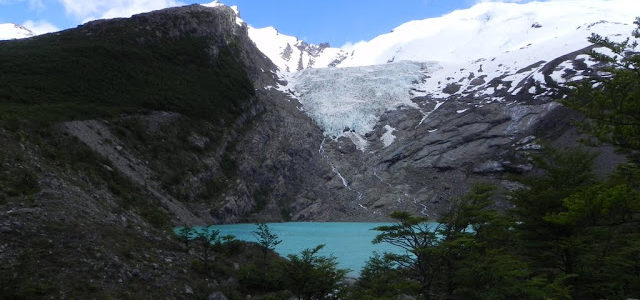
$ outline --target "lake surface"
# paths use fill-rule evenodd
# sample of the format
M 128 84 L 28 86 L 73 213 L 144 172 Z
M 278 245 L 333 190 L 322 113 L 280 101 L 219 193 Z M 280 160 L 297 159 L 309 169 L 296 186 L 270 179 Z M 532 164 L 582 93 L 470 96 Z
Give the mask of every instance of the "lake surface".
M 379 253 L 388 252 L 403 254 L 403 250 L 397 247 L 386 244 L 373 245 L 371 242 L 379 232 L 370 229 L 379 226 L 391 224 L 389 223 L 323 222 L 290 222 L 286 223 L 268 223 L 270 230 L 277 235 L 282 242 L 275 249 L 282 257 L 291 254 L 299 254 L 302 250 L 315 247 L 320 244 L 325 244 L 325 247 L 318 253 L 325 256 L 334 255 L 337 259 L 340 268 L 351 270 L 348 276 L 358 276 L 362 268 L 375 250 Z M 256 230 L 256 224 L 232 224 L 228 225 L 215 225 L 210 227 L 221 231 L 222 235 L 233 234 L 237 239 L 247 241 L 258 241 L 252 232 Z

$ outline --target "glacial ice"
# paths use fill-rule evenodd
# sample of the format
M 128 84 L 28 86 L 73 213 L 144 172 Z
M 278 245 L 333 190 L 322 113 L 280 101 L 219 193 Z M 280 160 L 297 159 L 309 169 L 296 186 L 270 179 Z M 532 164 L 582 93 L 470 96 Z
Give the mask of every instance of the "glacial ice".
M 410 92 L 413 87 L 421 83 L 425 75 L 436 64 L 403 61 L 389 64 L 359 67 L 309 69 L 292 74 L 286 88 L 293 90 L 306 111 L 324 131 L 325 135 L 335 137 L 344 136 L 344 132 L 353 131 L 359 135 L 363 135 L 371 131 L 384 111 L 396 109 L 403 106 L 419 108 L 416 104 L 412 102 Z

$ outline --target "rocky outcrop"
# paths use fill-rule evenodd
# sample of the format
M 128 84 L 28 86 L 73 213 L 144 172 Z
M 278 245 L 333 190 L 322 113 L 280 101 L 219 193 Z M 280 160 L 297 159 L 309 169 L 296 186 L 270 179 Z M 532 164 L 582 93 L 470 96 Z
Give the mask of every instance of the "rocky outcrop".
M 181 224 L 207 225 L 209 220 L 198 217 L 192 212 L 182 203 L 163 190 L 160 183 L 155 180 L 152 172 L 143 160 L 139 159 L 127 149 L 127 145 L 114 136 L 107 125 L 99 121 L 91 120 L 89 121 L 73 121 L 62 124 L 62 130 L 67 133 L 77 138 L 93 150 L 110 161 L 113 166 L 141 188 L 152 197 L 159 201 L 164 209 L 166 209 Z

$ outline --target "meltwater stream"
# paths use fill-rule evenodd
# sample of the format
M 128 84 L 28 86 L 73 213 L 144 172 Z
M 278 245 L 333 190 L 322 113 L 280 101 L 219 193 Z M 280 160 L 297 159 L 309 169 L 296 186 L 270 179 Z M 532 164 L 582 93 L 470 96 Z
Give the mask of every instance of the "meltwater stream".
M 299 254 L 302 250 L 315 247 L 320 244 L 326 245 L 318 254 L 327 256 L 332 255 L 336 257 L 340 268 L 349 269 L 349 276 L 358 276 L 362 268 L 374 251 L 379 253 L 388 252 L 399 254 L 404 254 L 403 250 L 397 247 L 385 244 L 371 244 L 378 232 L 372 229 L 378 226 L 387 225 L 391 223 L 367 223 L 345 222 L 290 222 L 286 223 L 268 223 L 270 230 L 278 236 L 283 242 L 275 248 L 280 255 L 285 257 L 290 254 Z M 215 225 L 210 227 L 221 231 L 222 235 L 234 235 L 237 239 L 247 241 L 257 241 L 252 232 L 256 230 L 256 224 L 232 224 L 228 225 Z

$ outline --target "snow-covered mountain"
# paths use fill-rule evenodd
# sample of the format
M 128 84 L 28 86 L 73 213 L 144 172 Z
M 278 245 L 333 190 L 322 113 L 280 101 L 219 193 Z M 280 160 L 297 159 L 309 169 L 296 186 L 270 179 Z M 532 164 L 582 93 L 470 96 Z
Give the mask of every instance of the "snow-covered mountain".
M 236 20 L 239 25 L 247 25 L 249 35 L 261 52 L 263 52 L 278 68 L 282 72 L 294 72 L 313 67 L 321 67 L 334 66 L 341 62 L 347 56 L 345 51 L 335 48 L 331 48 L 327 43 L 318 45 L 310 44 L 295 37 L 279 33 L 274 27 L 256 28 L 248 25 L 242 20 L 237 6 L 230 6 L 236 13 Z M 211 7 L 224 6 L 218 0 L 216 0 L 203 6 Z
M 264 53 L 283 71 L 293 72 L 308 68 L 366 66 L 404 60 L 421 61 L 436 61 L 445 64 L 466 64 L 481 59 L 503 58 L 511 63 L 499 62 L 495 64 L 483 63 L 488 68 L 499 65 L 513 68 L 513 61 L 526 65 L 568 53 L 587 46 L 586 38 L 594 32 L 602 34 L 618 34 L 632 23 L 634 17 L 640 14 L 640 1 L 632 0 L 557 0 L 544 2 L 516 3 L 488 2 L 480 3 L 468 9 L 458 10 L 440 17 L 408 22 L 397 27 L 390 32 L 379 36 L 369 41 L 362 41 L 344 48 L 332 48 L 325 44 L 313 45 L 279 32 L 274 27 L 250 28 L 250 35 L 260 50 Z
M 11 23 L 6 23 L 4 24 L 0 24 L 0 40 L 19 39 L 24 38 L 31 37 L 35 35 L 32 31 L 28 29 L 23 26 Z
M 310 44 L 295 37 L 286 35 L 280 33 L 273 27 L 258 28 L 249 27 L 249 35 L 263 53 L 269 57 L 276 66 L 283 72 L 295 72 L 309 68 L 313 68 L 335 66 L 347 57 L 347 52 L 341 49 L 331 47 L 325 43 L 318 45 Z
M 632 22 L 640 12 L 640 2 L 635 0 L 558 0 L 545 2 L 515 3 L 487 2 L 478 4 L 468 9 L 458 10 L 441 17 L 409 22 L 395 28 L 392 32 L 378 36 L 370 41 L 357 43 L 349 49 L 352 54 L 340 66 L 358 66 L 378 64 L 403 60 L 426 61 L 435 61 L 451 63 L 470 62 L 478 59 L 508 56 L 510 61 L 516 59 L 525 64 L 562 55 L 587 46 L 586 37 L 595 32 L 603 34 L 620 33 L 621 27 Z
M 588 37 L 595 33 L 615 39 L 623 39 L 633 28 L 633 20 L 640 11 L 640 0 L 566 0 L 562 1 L 519 3 L 486 2 L 436 18 L 408 22 L 370 41 L 357 43 L 348 49 L 324 48 L 314 63 L 304 64 L 308 51 L 296 51 L 293 61 L 283 61 L 283 46 L 304 44 L 296 38 L 280 34 L 273 28 L 255 29 L 252 38 L 261 50 L 278 65 L 299 61 L 298 67 L 294 70 L 289 64 L 284 71 L 305 70 L 301 72 L 284 75 L 289 84 L 281 90 L 290 90 L 297 96 L 307 112 L 322 126 L 328 135 L 339 136 L 344 127 L 363 135 L 370 131 L 377 120 L 385 110 L 394 109 L 400 103 L 411 103 L 410 98 L 429 96 L 438 105 L 450 97 L 472 96 L 477 98 L 483 96 L 482 102 L 505 101 L 508 95 L 515 96 L 521 93 L 533 94 L 537 97 L 550 96 L 545 91 L 546 86 L 582 78 L 571 63 L 548 65 L 558 58 L 589 46 Z M 361 67 L 386 64 L 373 74 L 366 68 L 359 71 L 313 71 L 304 69 L 317 67 L 336 66 L 342 68 Z M 406 66 L 393 64 L 402 61 L 418 62 L 423 67 L 415 67 L 412 74 L 406 74 Z M 413 80 L 399 82 L 395 76 L 398 70 Z M 592 66 L 587 55 L 576 57 L 587 67 Z M 385 91 L 394 91 L 393 102 Z M 420 110 L 425 117 L 431 109 Z M 400 100 L 399 89 L 404 91 Z M 319 78 L 333 78 L 328 81 Z

